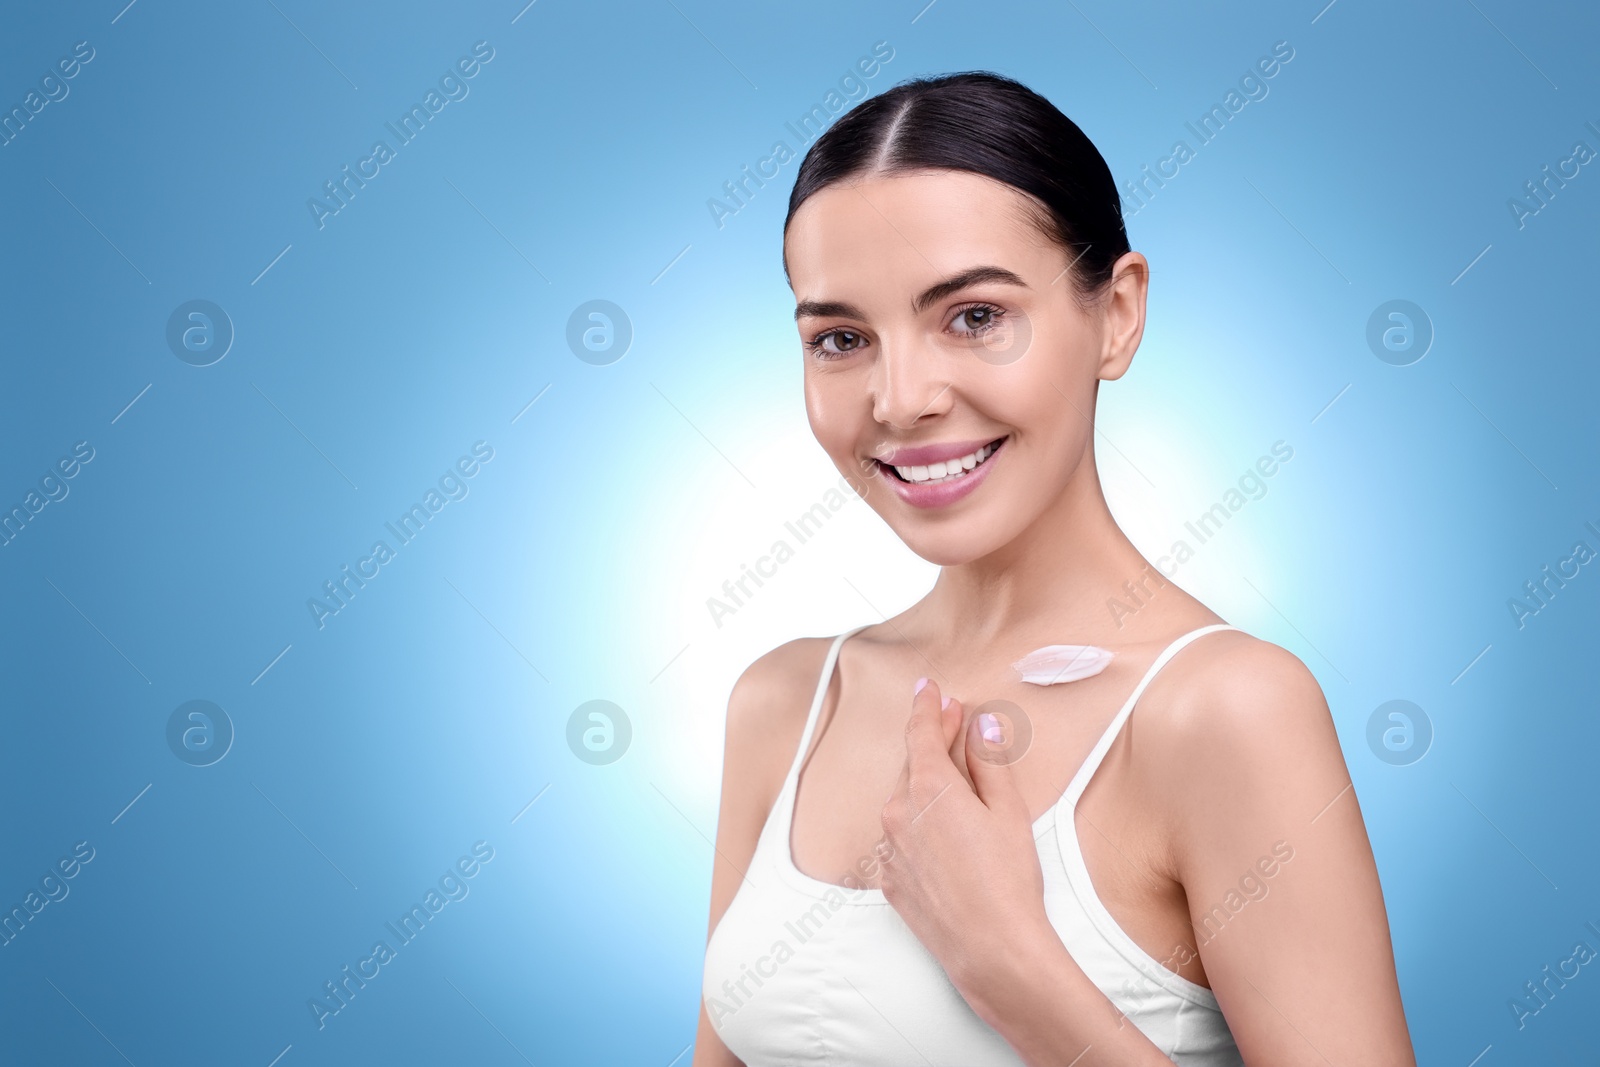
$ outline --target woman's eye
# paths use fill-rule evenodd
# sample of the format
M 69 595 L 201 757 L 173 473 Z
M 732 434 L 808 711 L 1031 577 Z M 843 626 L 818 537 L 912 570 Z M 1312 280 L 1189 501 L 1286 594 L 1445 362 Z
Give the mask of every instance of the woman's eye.
M 989 305 L 977 305 L 960 310 L 951 325 L 969 336 L 981 335 L 994 327 L 1003 314 L 1001 310 Z
M 807 343 L 807 347 L 821 359 L 836 359 L 852 352 L 864 343 L 862 336 L 854 331 L 840 329 L 826 332 L 818 335 Z

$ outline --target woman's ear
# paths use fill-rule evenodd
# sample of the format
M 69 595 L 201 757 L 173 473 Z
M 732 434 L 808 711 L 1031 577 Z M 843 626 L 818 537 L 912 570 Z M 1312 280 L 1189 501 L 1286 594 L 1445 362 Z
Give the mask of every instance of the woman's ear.
M 1113 268 L 1112 280 L 1100 296 L 1097 314 L 1101 315 L 1102 335 L 1102 350 L 1098 377 L 1102 380 L 1116 380 L 1126 373 L 1141 340 L 1145 321 L 1150 265 L 1141 253 L 1130 251 L 1119 258 Z

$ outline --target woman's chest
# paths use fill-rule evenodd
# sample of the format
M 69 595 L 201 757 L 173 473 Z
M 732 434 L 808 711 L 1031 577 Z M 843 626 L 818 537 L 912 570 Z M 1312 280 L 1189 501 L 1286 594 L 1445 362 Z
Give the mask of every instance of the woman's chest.
M 1055 818 L 1055 810 L 1117 712 L 1085 687 L 1074 700 L 1010 690 L 1007 695 L 964 708 L 964 720 L 987 710 L 1002 717 L 1013 744 L 1003 755 L 1025 801 L 1038 838 L 1048 826 L 1058 828 L 1067 849 L 1078 853 L 1089 891 L 1140 949 L 1180 976 L 1205 985 L 1182 888 L 1165 869 L 1166 843 L 1160 840 L 1160 819 L 1153 819 L 1137 756 L 1121 736 L 1114 737 L 1077 803 Z M 797 783 L 789 843 L 794 866 L 814 879 L 834 884 L 879 885 L 875 873 L 863 878 L 862 858 L 872 856 L 883 837 L 880 811 L 906 766 L 904 721 L 910 713 L 908 698 L 900 715 L 873 714 L 893 693 L 871 692 L 858 681 L 854 692 L 846 694 L 812 746 Z M 950 759 L 962 775 L 958 788 L 971 788 L 965 773 L 964 733 L 957 733 Z M 1049 866 L 1062 864 L 1059 848 L 1042 846 L 1040 859 L 1051 885 Z

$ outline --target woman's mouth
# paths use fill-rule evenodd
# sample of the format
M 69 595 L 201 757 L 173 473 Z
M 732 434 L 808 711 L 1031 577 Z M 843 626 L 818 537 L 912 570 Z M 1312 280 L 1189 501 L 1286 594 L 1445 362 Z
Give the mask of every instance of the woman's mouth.
M 1009 439 L 1007 435 L 989 442 L 966 454 L 933 463 L 910 465 L 892 465 L 879 460 L 875 461 L 883 474 L 885 483 L 901 498 L 914 506 L 928 508 L 947 506 L 962 498 L 975 489 L 987 475 L 994 457 Z

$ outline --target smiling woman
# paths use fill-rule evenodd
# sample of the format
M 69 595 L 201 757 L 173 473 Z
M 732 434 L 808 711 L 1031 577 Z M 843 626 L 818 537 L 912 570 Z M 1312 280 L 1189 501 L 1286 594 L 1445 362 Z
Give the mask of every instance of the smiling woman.
M 784 231 L 784 269 L 795 294 L 807 416 L 816 440 L 861 496 L 914 553 L 942 567 L 932 590 L 900 615 L 829 638 L 797 638 L 745 670 L 730 696 L 696 1064 L 1202 1065 L 1355 1063 L 1414 1067 L 1376 866 L 1325 699 L 1313 676 L 1293 654 L 1241 632 L 1175 585 L 1128 619 L 1108 618 L 1103 604 L 1150 566 L 1109 513 L 1092 450 L 1099 384 L 1124 375 L 1142 338 L 1150 267 L 1130 246 L 1107 164 L 1080 128 L 1042 97 L 1012 80 L 980 71 L 904 83 L 846 113 L 809 151 L 797 174 Z M 1065 685 L 1032 686 L 1013 665 L 1053 645 L 1095 647 L 1106 665 Z M 1293 865 L 1273 863 L 1273 892 L 1235 910 L 1241 873 L 1291 841 Z M 1217 900 L 1227 903 L 1225 936 L 1215 932 Z

